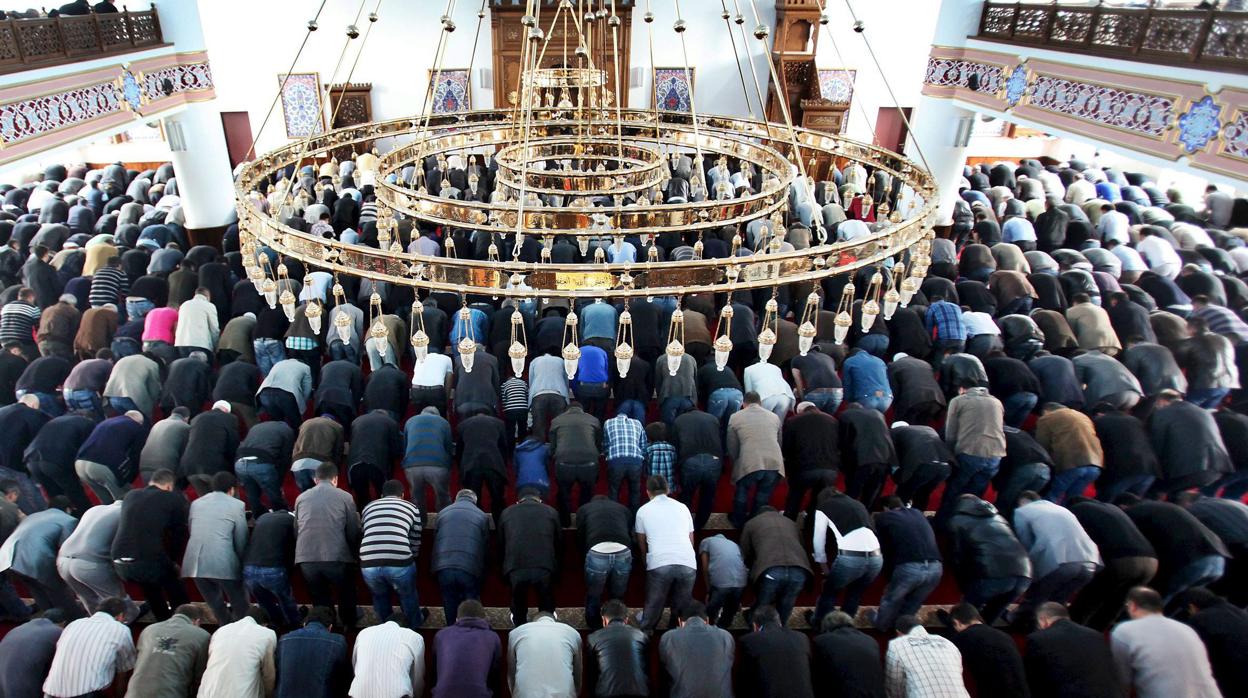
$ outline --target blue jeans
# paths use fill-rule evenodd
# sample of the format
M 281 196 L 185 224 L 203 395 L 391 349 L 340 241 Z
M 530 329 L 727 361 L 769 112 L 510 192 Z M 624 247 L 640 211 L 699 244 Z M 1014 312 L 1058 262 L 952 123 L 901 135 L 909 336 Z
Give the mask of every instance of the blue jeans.
M 810 402 L 822 411 L 828 414 L 835 414 L 843 399 L 843 388 L 834 388 L 832 389 L 823 389 L 807 392 L 803 395 L 802 400 Z
M 630 399 L 620 401 L 616 405 L 616 415 L 624 414 L 644 424 L 646 423 L 646 404 L 640 400 Z
M 302 492 L 312 488 L 315 484 L 315 469 L 303 469 L 301 470 L 292 470 L 292 475 L 295 481 L 297 488 Z
M 869 353 L 879 358 L 883 359 L 887 357 L 887 350 L 889 345 L 890 339 L 888 335 L 878 334 L 867 334 L 860 337 L 855 344 L 855 348 L 860 348 Z
M 300 620 L 298 609 L 292 594 L 288 572 L 284 567 L 267 567 L 247 565 L 243 569 L 244 581 L 248 591 L 267 612 L 275 622 L 280 622 L 287 627 L 297 626 Z
M 728 420 L 735 413 L 740 410 L 743 399 L 743 394 L 741 390 L 734 388 L 720 388 L 711 392 L 707 399 L 707 412 L 716 417 L 725 428 Z M 732 370 L 727 368 L 724 370 Z
M 57 395 L 53 393 L 33 391 L 18 390 L 15 397 L 20 398 L 28 394 L 38 397 L 40 404 L 39 410 L 54 418 L 62 415 L 66 412 Z
M 1225 397 L 1230 392 L 1230 388 L 1207 388 L 1203 389 L 1189 389 L 1184 398 L 1187 401 L 1206 409 L 1214 409 L 1220 405 Z
M 756 596 L 756 605 L 774 605 L 780 617 L 782 626 L 786 626 L 797 598 L 807 580 L 807 573 L 803 568 L 795 566 L 774 566 L 766 569 L 757 581 Z
M 632 552 L 627 548 L 617 553 L 602 553 L 591 550 L 586 554 L 585 565 L 586 600 L 585 613 L 585 622 L 593 630 L 601 627 L 601 607 L 604 596 L 608 599 L 622 599 L 627 589 L 632 563 Z
M 332 360 L 344 360 L 358 364 L 359 362 L 359 353 L 357 348 L 350 344 L 338 341 L 330 342 L 329 351 Z
M 108 407 L 114 412 L 119 415 L 132 410 L 140 411 L 135 401 L 131 398 L 118 396 L 112 396 L 107 398 Z
M 372 594 L 373 608 L 380 621 L 384 622 L 392 615 L 391 593 L 397 594 L 402 611 L 407 618 L 407 628 L 414 629 L 420 627 L 424 621 L 416 586 L 416 567 L 413 563 L 403 566 L 362 567 L 362 573 L 366 584 Z
M 1221 578 L 1225 571 L 1225 558 L 1219 555 L 1208 555 L 1195 560 L 1171 574 L 1164 592 L 1163 603 L 1168 605 L 1173 598 L 1187 589 L 1211 584 Z
M 881 572 L 883 565 L 883 555 L 863 556 L 853 555 L 842 552 L 837 557 L 824 579 L 824 585 L 814 611 L 813 626 L 818 627 L 824 616 L 835 608 L 837 597 L 843 589 L 845 593 L 841 610 L 854 617 L 858 610 L 862 595 L 868 587 Z
M 692 401 L 686 397 L 669 397 L 662 400 L 660 404 L 660 416 L 663 422 L 671 429 L 677 417 L 681 414 L 694 408 Z
M 694 516 L 694 530 L 701 530 L 706 524 L 712 511 L 718 483 L 722 473 L 722 465 L 719 458 L 706 454 L 689 457 L 681 466 L 679 475 L 680 481 L 679 499 L 692 510 L 696 509 Z M 694 500 L 697 495 L 696 508 Z
M 266 338 L 253 339 L 253 347 L 258 368 L 263 376 L 267 375 L 274 365 L 286 358 L 285 348 L 281 340 Z
M 759 470 L 741 477 L 737 482 L 733 500 L 733 508 L 729 518 L 736 528 L 741 529 L 749 518 L 760 508 L 767 505 L 771 498 L 773 491 L 781 479 L 780 472 L 773 470 Z M 749 500 L 749 490 L 754 487 L 754 495 L 752 503 L 747 510 L 747 504 Z
M 878 610 L 875 626 L 880 632 L 887 633 L 891 632 L 896 619 L 903 615 L 914 615 L 921 607 L 923 603 L 939 584 L 942 578 L 943 568 L 941 561 L 930 560 L 922 562 L 908 562 L 900 564 L 895 567 L 883 594 Z
M 972 494 L 982 497 L 987 486 L 999 469 L 1001 459 L 997 457 L 983 457 L 966 454 L 957 454 L 957 468 L 946 483 L 940 510 L 937 518 L 941 521 L 945 520 L 951 513 L 958 497 L 963 494 Z
M 1007 397 L 1003 402 L 1005 425 L 1017 428 L 1021 426 L 1038 402 L 1038 394 L 1023 391 L 1015 393 Z
M 964 592 L 964 600 L 979 609 L 985 625 L 991 625 L 995 622 L 1007 606 L 1024 593 L 1030 585 L 1031 581 L 1028 577 L 1012 577 L 980 578 L 970 582 Z
M 262 495 L 267 495 L 272 509 L 288 509 L 282 491 L 282 478 L 274 464 L 261 462 L 253 457 L 245 457 L 237 460 L 235 464 L 235 473 L 243 487 L 248 507 L 256 517 L 270 510 L 262 504 Z
M 453 568 L 448 568 L 437 571 L 437 579 L 442 598 L 447 627 L 453 624 L 457 618 L 458 606 L 466 599 L 480 599 L 481 580 L 477 577 L 464 570 Z
M 627 480 L 628 494 L 628 506 L 635 513 L 640 507 L 642 468 L 642 459 L 634 457 L 622 457 L 609 460 L 607 464 L 608 497 L 618 500 L 618 494 L 621 485 Z
M 97 392 L 89 390 L 64 390 L 63 395 L 66 405 L 69 410 L 81 410 L 88 411 L 95 415 L 97 419 L 103 419 L 103 412 L 102 399 Z
M 1220 490 L 1222 498 L 1240 500 L 1248 491 L 1248 470 L 1229 473 L 1201 490 L 1206 496 L 1217 496 Z
M 641 630 L 652 632 L 659 624 L 664 606 L 668 606 L 672 613 L 668 627 L 675 627 L 677 615 L 692 599 L 692 591 L 697 569 L 678 564 L 672 564 L 647 570 L 645 604 L 640 621 Z
M 892 394 L 886 393 L 882 395 L 869 395 L 860 397 L 856 400 L 859 404 L 868 409 L 873 409 L 882 413 L 886 413 L 893 401 L 894 397 Z
M 1121 494 L 1130 493 L 1143 497 L 1156 480 L 1154 475 L 1144 474 L 1121 478 L 1109 483 L 1098 484 L 1096 496 L 1101 501 L 1113 503 Z
M 155 308 L 155 304 L 151 301 L 145 298 L 135 297 L 126 298 L 125 305 L 125 312 L 127 320 L 132 321 L 139 320 L 143 320 L 149 312 Z
M 1084 465 L 1053 474 L 1046 499 L 1054 503 L 1061 504 L 1070 497 L 1081 495 L 1101 474 L 1101 468 L 1093 465 Z

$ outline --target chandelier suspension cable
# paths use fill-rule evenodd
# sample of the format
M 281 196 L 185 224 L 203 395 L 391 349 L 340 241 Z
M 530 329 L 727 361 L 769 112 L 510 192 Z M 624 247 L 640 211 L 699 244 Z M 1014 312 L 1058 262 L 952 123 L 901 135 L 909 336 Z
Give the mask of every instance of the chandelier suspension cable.
M 917 139 L 913 137 L 913 131 L 910 120 L 902 108 L 890 83 L 866 34 L 864 24 L 863 31 L 858 32 L 862 37 L 867 50 L 881 77 L 882 81 L 892 100 L 909 134 L 911 134 L 910 141 L 914 143 L 916 153 L 926 169 L 931 173 L 931 168 Z M 846 6 L 857 26 L 860 22 L 849 0 L 845 0 Z M 815 0 L 822 6 L 824 0 Z
M 471 78 L 472 72 L 475 66 L 475 60 L 482 28 L 486 12 L 485 12 L 488 0 L 483 0 L 477 14 L 478 22 L 474 35 L 473 45 L 468 68 L 469 82 L 469 91 L 471 91 Z M 468 167 L 469 163 L 465 161 L 465 167 Z
M 525 44 L 522 49 L 522 65 L 517 77 L 518 87 L 518 100 L 521 104 L 521 144 L 519 160 L 520 186 L 516 220 L 516 232 L 512 258 L 519 258 L 523 240 L 523 235 L 527 197 L 528 169 L 528 144 L 535 93 L 530 94 L 525 85 L 524 76 L 538 65 L 539 57 L 532 49 L 535 43 L 533 32 L 540 32 L 540 23 L 541 3 L 537 0 L 528 0 L 526 8 L 526 19 L 532 18 L 532 23 L 526 30 Z
M 692 73 L 690 69 L 685 32 L 685 26 L 680 7 L 680 0 L 674 0 L 677 19 L 676 26 L 676 32 L 680 38 L 686 82 L 689 87 L 690 103 L 695 149 L 697 156 L 694 166 L 694 173 L 695 180 L 700 181 L 704 189 L 708 187 L 705 176 L 703 152 L 699 129 L 699 122 L 696 104 L 696 93 Z M 707 198 L 713 198 L 713 193 L 707 190 Z
M 767 34 L 761 36 L 755 35 L 763 45 L 763 53 L 768 65 L 772 80 L 776 87 L 778 94 L 778 100 L 791 143 L 794 149 L 793 158 L 796 163 L 802 182 L 802 187 L 807 193 L 809 200 L 813 203 L 815 199 L 814 192 L 806 172 L 805 163 L 793 123 L 789 108 L 787 91 L 785 87 L 786 83 L 782 82 L 766 42 Z M 762 23 L 757 7 L 756 0 L 749 0 L 757 26 L 761 29 L 766 27 Z
M 755 92 L 760 108 L 759 119 L 764 122 L 767 130 L 768 138 L 772 138 L 771 123 L 766 116 L 766 103 L 759 79 L 753 64 L 753 59 L 749 49 L 749 43 L 744 28 L 744 17 L 738 0 L 733 0 L 734 7 L 736 14 L 733 20 L 742 39 L 740 48 L 746 59 L 746 63 L 749 67 L 749 72 L 755 87 Z
M 653 27 L 654 17 L 651 7 L 650 0 L 646 0 L 646 12 L 644 18 L 647 31 L 651 82 L 654 82 L 655 67 L 653 35 Z M 657 95 L 657 84 L 652 84 L 650 100 L 652 106 L 656 144 L 662 149 L 662 141 L 660 135 L 660 122 Z
M 839 63 L 845 69 L 847 65 L 839 49 L 839 45 L 831 30 L 828 20 L 828 15 L 826 14 L 823 0 L 816 0 L 820 7 L 821 13 L 821 18 L 820 22 L 822 25 Z M 872 122 L 861 99 L 854 103 L 859 111 L 865 123 L 869 126 Z M 871 132 L 872 144 L 877 146 L 881 145 L 877 139 L 877 134 Z
M 753 118 L 753 105 L 750 99 L 744 76 L 744 72 L 735 36 L 732 30 L 731 21 L 731 13 L 728 11 L 725 0 L 721 0 L 722 13 L 721 16 L 725 22 L 733 49 L 734 57 L 738 71 L 739 76 L 748 114 Z M 759 118 L 765 121 L 765 114 Z
M 423 118 L 418 136 L 423 138 L 427 131 L 433 111 L 433 101 L 436 95 L 437 84 L 441 77 L 446 46 L 449 40 L 449 34 L 446 23 L 452 15 L 457 0 L 448 0 L 447 6 L 443 16 L 449 18 L 442 23 L 442 30 L 439 34 L 439 39 L 435 51 L 434 64 L 431 70 L 432 74 L 427 90 Z M 430 183 L 426 183 L 427 188 Z
M 298 158 L 295 162 L 293 171 L 285 191 L 279 198 L 278 212 L 287 205 L 292 197 L 297 173 L 302 166 L 303 161 L 307 156 L 313 138 L 309 137 L 305 139 Z M 358 34 L 358 30 L 354 30 L 362 14 L 367 0 L 361 0 L 354 20 L 348 29 L 347 40 L 344 44 L 331 76 L 330 85 L 334 83 L 351 44 Z M 355 36 L 351 36 L 354 31 Z
M 619 28 L 621 20 L 616 13 L 615 0 L 610 0 L 610 14 L 607 21 L 612 33 L 612 50 L 614 65 L 614 82 L 615 96 L 617 156 L 622 163 L 624 159 L 623 150 L 623 141 L 621 83 L 619 44 Z
M 255 146 L 260 136 L 263 132 L 283 94 L 289 79 L 312 34 L 319 26 L 317 22 L 325 7 L 327 0 L 322 0 L 315 16 L 308 23 L 305 35 L 291 63 L 290 67 L 283 76 L 279 89 L 249 147 L 243 159 L 248 160 L 255 158 Z

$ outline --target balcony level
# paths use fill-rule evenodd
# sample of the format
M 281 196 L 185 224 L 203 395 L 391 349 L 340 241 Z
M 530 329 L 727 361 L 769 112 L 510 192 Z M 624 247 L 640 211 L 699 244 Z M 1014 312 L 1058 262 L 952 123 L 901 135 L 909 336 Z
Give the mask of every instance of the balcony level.
M 968 38 L 1079 54 L 1177 67 L 1248 74 L 1248 12 L 1213 8 L 1201 9 L 1193 2 L 1160 2 L 1146 0 L 1115 5 L 1096 4 L 984 2 L 977 34 Z
M 74 16 L 5 19 L 0 21 L 0 75 L 51 67 L 169 46 L 164 41 L 157 11 L 154 5 L 148 10 Z

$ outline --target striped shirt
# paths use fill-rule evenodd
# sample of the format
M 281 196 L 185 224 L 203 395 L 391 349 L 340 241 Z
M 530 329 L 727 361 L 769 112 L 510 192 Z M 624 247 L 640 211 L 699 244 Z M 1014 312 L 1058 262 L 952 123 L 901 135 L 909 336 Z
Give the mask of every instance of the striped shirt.
M 362 512 L 362 527 L 363 533 L 360 552 L 361 567 L 402 566 L 412 564 L 419 553 L 423 516 L 415 504 L 396 496 L 385 496 L 367 505 Z
M 135 666 L 136 650 L 129 628 L 102 611 L 89 617 L 74 621 L 65 628 L 57 644 L 56 652 L 43 687 L 45 694 L 58 698 L 68 698 L 106 689 L 111 685 L 116 674 L 130 671 Z
M 353 698 L 401 698 L 424 695 L 425 649 L 423 638 L 417 633 L 392 622 L 386 622 L 361 630 L 355 641 L 352 658 L 355 675 L 348 694 Z
M 107 267 L 97 270 L 92 277 L 89 295 L 89 304 L 93 307 L 97 307 L 111 303 L 119 306 L 129 291 L 129 285 L 128 280 L 123 270 L 119 268 Z
M 1212 305 L 1207 305 L 1192 312 L 1193 316 L 1205 320 L 1209 331 L 1216 334 L 1229 335 L 1236 343 L 1248 341 L 1248 325 L 1232 311 L 1224 307 Z M 2 321 L 0 322 L 0 331 L 3 327 Z
M 500 387 L 503 408 L 504 412 L 515 411 L 527 411 L 529 404 L 527 383 L 521 378 L 513 376 L 502 383 Z
M 30 344 L 34 341 L 33 334 L 34 328 L 40 317 L 41 311 L 38 307 L 28 302 L 20 300 L 14 300 L 0 308 L 0 343 L 14 341 Z

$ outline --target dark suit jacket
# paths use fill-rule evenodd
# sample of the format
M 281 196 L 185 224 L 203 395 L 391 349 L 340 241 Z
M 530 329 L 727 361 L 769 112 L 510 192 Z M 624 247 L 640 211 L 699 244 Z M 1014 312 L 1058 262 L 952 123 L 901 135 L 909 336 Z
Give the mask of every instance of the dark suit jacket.
M 875 639 L 852 627 L 842 627 L 814 638 L 814 681 L 818 695 L 827 698 L 885 698 L 884 672 L 880 657 L 880 647 Z
M 1248 684 L 1248 636 L 1248 613 L 1225 601 L 1198 612 L 1188 622 L 1194 628 L 1205 644 L 1215 678 L 1224 696 L 1234 696 Z
M 981 698 L 1026 698 L 1029 694 L 1021 656 L 1011 636 L 988 625 L 978 624 L 958 633 L 951 638 L 962 654 L 964 668 L 977 689 L 976 694 Z
M 737 695 L 758 698 L 814 698 L 810 667 L 810 642 L 804 634 L 794 630 L 777 627 L 770 627 L 763 630 L 748 633 L 740 638 L 737 680 Z
M 1125 695 L 1108 642 L 1101 633 L 1067 620 L 1059 620 L 1047 629 L 1034 632 L 1028 636 L 1024 661 L 1032 698 L 1102 698 Z

